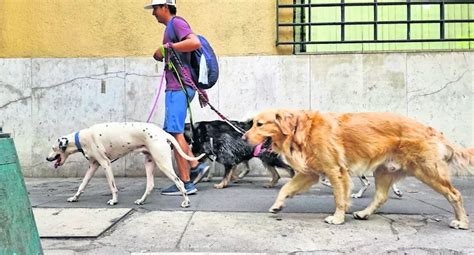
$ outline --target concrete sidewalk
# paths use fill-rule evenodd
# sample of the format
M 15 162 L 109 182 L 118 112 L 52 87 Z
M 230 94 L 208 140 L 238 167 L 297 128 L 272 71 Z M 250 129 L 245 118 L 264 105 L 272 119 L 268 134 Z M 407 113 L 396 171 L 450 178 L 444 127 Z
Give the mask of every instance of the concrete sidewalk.
M 401 199 L 393 195 L 375 216 L 366 221 L 354 220 L 350 213 L 346 217 L 346 223 L 339 226 L 324 224 L 324 218 L 335 209 L 331 188 L 317 184 L 308 192 L 289 199 L 282 213 L 274 215 L 267 212 L 281 187 L 288 179 L 281 179 L 276 189 L 267 189 L 263 187 L 268 178 L 248 178 L 223 190 L 213 189 L 213 183 L 199 183 L 198 194 L 190 196 L 191 208 L 179 208 L 183 197 L 177 196 L 173 197 L 160 195 L 160 190 L 172 184 L 168 179 L 156 178 L 155 191 L 144 206 L 133 205 L 133 201 L 142 195 L 145 185 L 145 178 L 116 178 L 119 191 L 119 204 L 112 206 L 105 205 L 110 198 L 107 182 L 102 178 L 93 178 L 79 202 L 69 203 L 65 200 L 75 193 L 80 182 L 79 178 L 42 179 L 25 179 L 46 254 L 120 254 L 143 253 L 147 254 L 176 252 L 181 253 L 195 252 L 206 253 L 301 253 L 324 254 L 338 253 L 375 254 L 474 254 L 474 223 L 469 230 L 452 230 L 448 225 L 453 216 L 451 207 L 445 198 L 413 178 L 407 178 L 398 185 L 405 195 Z M 463 195 L 466 209 L 472 215 L 474 211 L 474 177 L 461 178 L 457 177 L 452 180 Z M 373 178 L 364 198 L 354 199 L 351 212 L 363 209 L 369 204 L 373 195 Z M 359 181 L 353 178 L 355 190 L 359 188 Z

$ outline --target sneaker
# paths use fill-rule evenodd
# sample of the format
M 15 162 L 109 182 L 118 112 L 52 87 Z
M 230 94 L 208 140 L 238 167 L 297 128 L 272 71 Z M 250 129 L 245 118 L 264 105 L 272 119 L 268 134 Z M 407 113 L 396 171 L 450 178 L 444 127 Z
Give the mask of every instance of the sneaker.
M 163 195 L 176 196 L 182 195 L 181 191 L 178 189 L 176 185 L 173 185 L 161 191 L 162 196 Z M 197 192 L 197 188 L 195 186 L 192 182 L 191 182 L 184 183 L 184 184 L 187 196 L 188 195 L 194 194 Z
M 203 162 L 204 163 L 199 163 L 195 168 L 191 168 L 190 175 L 190 180 L 191 180 L 193 184 L 195 184 L 199 183 L 208 172 L 210 167 L 208 164 Z
M 191 168 L 190 171 L 190 180 L 192 181 L 196 179 L 196 176 L 197 178 L 200 172 L 200 169 L 198 168 L 199 164 L 196 168 Z M 196 184 L 195 182 L 194 184 Z
M 190 180 L 193 181 L 198 176 L 199 172 L 197 169 L 191 169 L 190 172 Z

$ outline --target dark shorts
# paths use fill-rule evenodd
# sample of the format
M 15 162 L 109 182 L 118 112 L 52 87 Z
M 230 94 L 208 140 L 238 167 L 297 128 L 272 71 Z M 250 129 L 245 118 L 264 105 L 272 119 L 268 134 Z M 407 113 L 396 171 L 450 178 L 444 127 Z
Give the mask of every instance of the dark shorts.
M 166 132 L 171 133 L 184 133 L 184 128 L 187 112 L 187 100 L 186 95 L 182 89 L 178 91 L 166 91 L 165 98 L 165 118 L 163 128 Z M 191 101 L 194 97 L 196 91 L 191 88 L 187 87 L 187 91 Z

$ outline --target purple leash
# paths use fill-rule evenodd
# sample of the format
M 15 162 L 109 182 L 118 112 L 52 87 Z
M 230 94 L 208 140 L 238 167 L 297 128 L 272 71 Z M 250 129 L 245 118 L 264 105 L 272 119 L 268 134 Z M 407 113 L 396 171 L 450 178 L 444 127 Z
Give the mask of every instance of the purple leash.
M 155 94 L 151 108 L 146 122 L 149 123 L 152 118 L 153 115 L 155 111 L 161 92 L 165 75 L 165 71 L 163 71 L 163 72 L 159 87 L 156 88 L 158 88 Z

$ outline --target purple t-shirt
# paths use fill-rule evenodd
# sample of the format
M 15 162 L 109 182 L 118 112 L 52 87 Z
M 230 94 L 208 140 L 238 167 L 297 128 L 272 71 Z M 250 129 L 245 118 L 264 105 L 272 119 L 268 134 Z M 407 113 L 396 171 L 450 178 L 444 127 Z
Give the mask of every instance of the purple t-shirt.
M 187 36 L 193 33 L 189 25 L 183 18 L 176 16 L 173 20 L 173 27 L 177 38 L 180 42 Z M 167 91 L 176 91 L 182 89 L 180 84 L 178 80 L 171 70 L 170 71 L 167 67 L 165 75 L 167 83 L 166 88 Z M 168 26 L 166 27 L 163 39 L 163 44 L 170 42 L 172 42 L 170 34 L 173 31 L 168 31 Z M 183 63 L 190 63 L 191 59 L 191 53 L 180 53 L 181 59 Z M 188 72 L 190 74 L 189 69 Z

